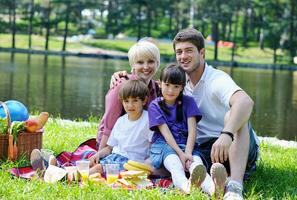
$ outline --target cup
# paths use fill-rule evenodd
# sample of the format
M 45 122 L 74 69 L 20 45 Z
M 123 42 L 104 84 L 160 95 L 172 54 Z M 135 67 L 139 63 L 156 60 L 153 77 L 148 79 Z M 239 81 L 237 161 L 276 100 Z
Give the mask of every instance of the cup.
M 90 161 L 88 160 L 79 160 L 81 161 L 76 161 L 76 166 L 77 170 L 79 173 L 83 182 L 86 182 L 88 180 L 89 174 L 89 169 Z
M 119 176 L 120 168 L 119 164 L 106 164 L 105 166 L 106 176 L 107 184 L 110 184 L 116 181 L 117 180 Z
M 66 170 L 67 174 L 67 179 L 69 183 L 74 181 L 77 180 L 77 167 L 75 166 L 68 166 L 63 168 Z

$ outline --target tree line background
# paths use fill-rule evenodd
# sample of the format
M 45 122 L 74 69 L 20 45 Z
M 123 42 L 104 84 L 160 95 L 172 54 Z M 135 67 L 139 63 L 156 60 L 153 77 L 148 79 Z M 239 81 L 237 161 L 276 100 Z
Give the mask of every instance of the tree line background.
M 15 34 L 28 34 L 28 48 L 31 48 L 32 41 L 31 34 L 37 34 L 45 37 L 45 50 L 48 50 L 48 42 L 50 36 L 63 36 L 63 44 L 62 51 L 66 51 L 67 37 L 75 35 L 91 33 L 97 38 L 112 38 L 121 33 L 127 36 L 139 38 L 146 36 L 157 38 L 161 38 L 172 39 L 180 29 L 193 26 L 198 29 L 206 36 L 210 35 L 214 44 L 214 58 L 216 61 L 218 52 L 217 45 L 220 40 L 233 42 L 237 46 L 245 47 L 258 45 L 261 49 L 268 47 L 274 49 L 274 58 L 276 62 L 276 51 L 279 49 L 288 53 L 291 58 L 291 63 L 296 55 L 297 41 L 297 17 L 296 0 L 182 0 L 80 0 L 76 1 L 70 0 L 0 0 L 0 33 L 12 33 L 12 43 L 11 47 L 15 48 Z

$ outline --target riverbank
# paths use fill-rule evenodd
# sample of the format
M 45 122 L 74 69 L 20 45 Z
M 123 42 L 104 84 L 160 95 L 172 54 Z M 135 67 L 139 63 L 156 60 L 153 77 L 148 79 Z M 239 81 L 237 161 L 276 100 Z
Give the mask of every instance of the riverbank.
M 91 184 L 85 187 L 81 187 L 76 184 L 68 184 L 64 182 L 60 182 L 55 184 L 48 184 L 37 180 L 27 181 L 20 179 L 13 179 L 8 172 L 9 168 L 17 166 L 23 166 L 29 163 L 25 160 L 21 160 L 15 163 L 7 162 L 0 164 L 0 195 L 1 199 L 146 199 L 165 200 L 204 199 L 209 199 L 206 195 L 197 190 L 186 196 L 175 190 L 166 191 L 157 189 L 132 191 L 122 190 L 114 190 L 106 186 L 102 185 Z M 245 199 L 251 200 L 258 199 L 297 199 L 297 169 L 296 165 L 297 161 L 296 150 L 296 142 L 292 143 L 294 147 L 288 147 L 288 143 L 277 142 L 275 145 L 270 142 L 276 139 L 265 138 L 261 138 L 261 157 L 257 163 L 257 168 L 256 172 L 252 174 L 251 178 L 245 182 Z M 79 144 L 88 139 L 95 137 L 97 130 L 97 123 L 98 119 L 90 119 L 91 122 L 83 121 L 73 121 L 56 118 L 50 118 L 45 127 L 45 131 L 43 137 L 43 147 L 54 151 L 56 155 L 63 151 L 74 151 Z
M 103 59 L 111 59 L 128 60 L 126 53 L 114 50 L 110 50 L 93 48 L 89 48 L 86 50 L 74 51 L 76 50 L 70 51 L 49 51 L 29 49 L 14 48 L 16 49 L 8 48 L 1 48 L 0 46 L 0 52 L 20 53 L 31 54 L 47 55 L 62 56 L 68 56 L 89 57 Z M 246 63 L 245 63 L 225 61 L 221 61 L 207 60 L 208 63 L 214 66 L 222 66 L 229 67 L 234 68 L 232 67 L 253 68 L 259 69 L 278 70 L 282 70 L 297 71 L 297 65 L 291 65 L 269 64 Z M 160 58 L 164 62 L 174 62 L 174 57 L 170 56 L 164 56 Z

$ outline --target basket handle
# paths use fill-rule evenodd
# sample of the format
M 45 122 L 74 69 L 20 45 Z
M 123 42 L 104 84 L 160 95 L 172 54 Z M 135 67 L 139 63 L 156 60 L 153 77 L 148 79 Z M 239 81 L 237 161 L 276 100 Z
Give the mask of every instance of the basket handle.
M 7 134 L 9 131 L 11 123 L 11 119 L 9 110 L 7 106 L 4 102 L 0 101 L 0 107 L 2 105 L 3 108 L 6 115 L 7 123 Z

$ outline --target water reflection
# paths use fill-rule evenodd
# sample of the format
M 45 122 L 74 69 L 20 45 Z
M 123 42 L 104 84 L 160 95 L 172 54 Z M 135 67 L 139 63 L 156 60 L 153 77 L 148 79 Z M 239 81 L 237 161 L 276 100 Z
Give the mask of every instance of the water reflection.
M 117 60 L 105 60 L 90 58 L 47 56 L 36 55 L 18 54 L 13 55 L 5 53 L 0 53 L 0 100 L 17 99 L 23 102 L 28 107 L 31 112 L 35 110 L 42 111 L 48 111 L 54 116 L 59 116 L 70 119 L 81 118 L 86 119 L 89 115 L 100 116 L 104 111 L 104 97 L 109 87 L 109 81 L 111 74 L 115 71 L 124 69 L 129 70 L 130 68 L 127 61 Z M 261 70 L 237 68 L 221 68 L 225 71 L 230 74 L 239 85 L 253 98 L 255 105 L 252 115 L 252 122 L 255 129 L 260 135 L 275 136 L 285 139 L 296 140 L 297 132 L 297 72 Z

